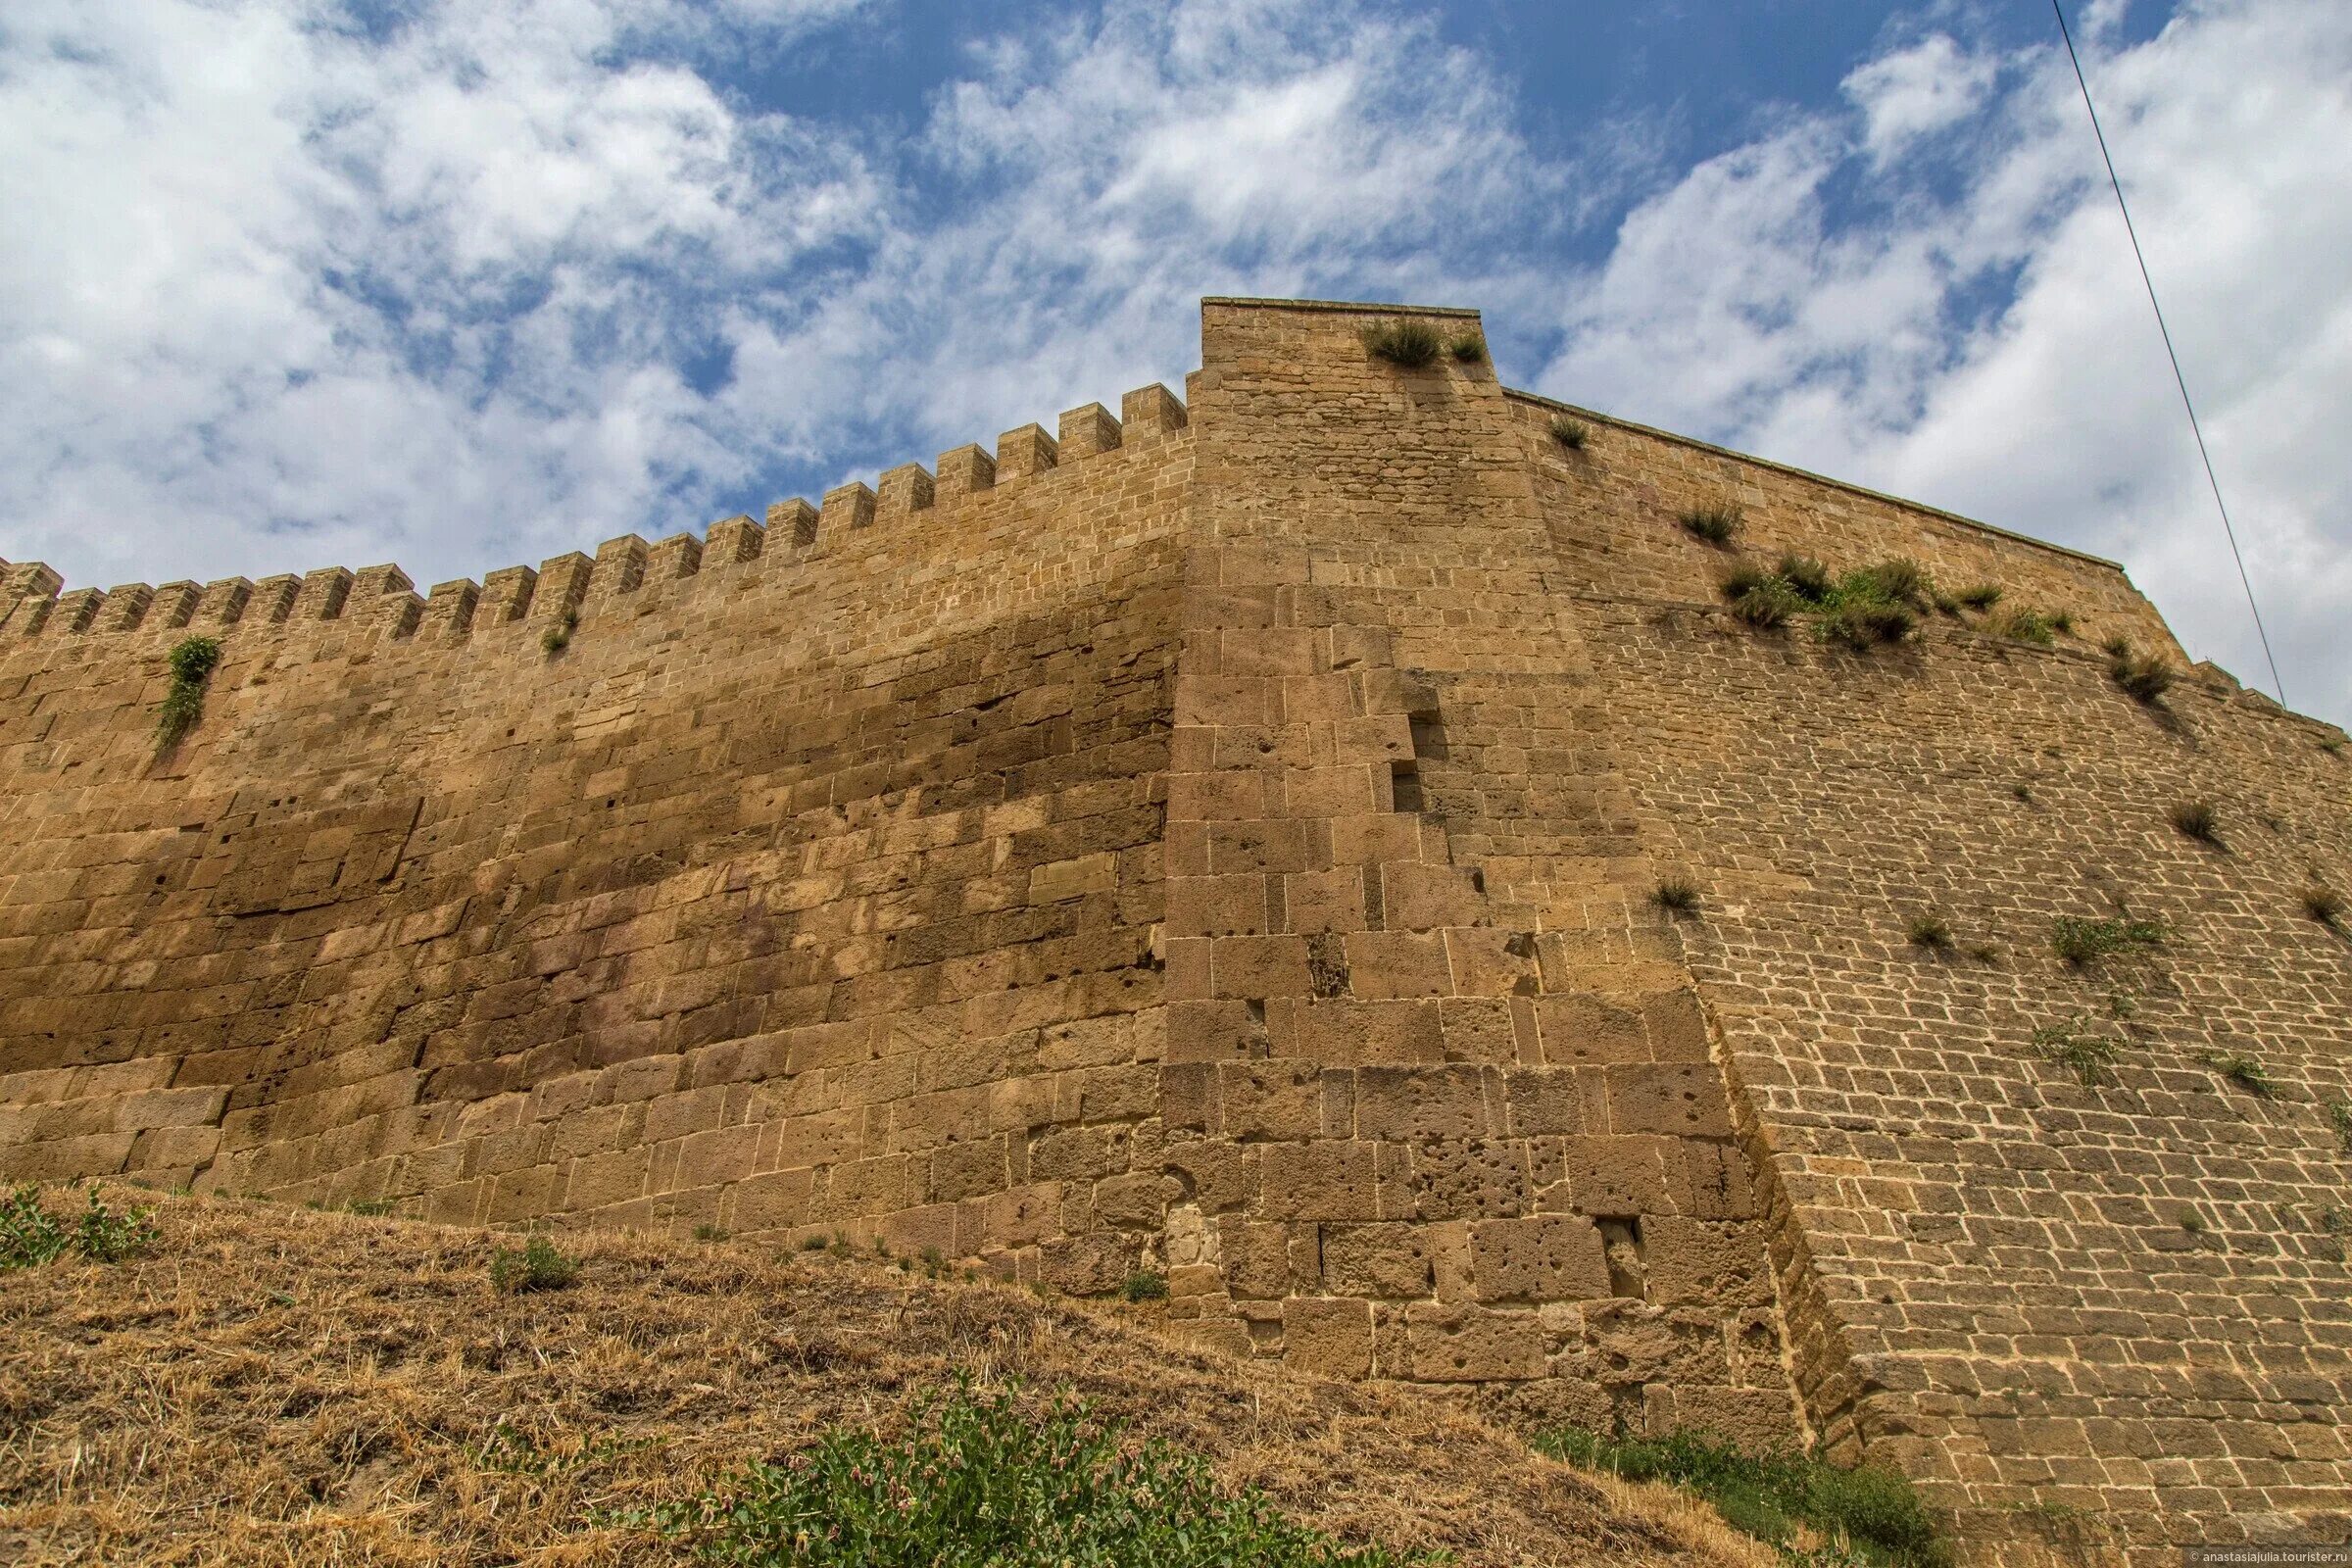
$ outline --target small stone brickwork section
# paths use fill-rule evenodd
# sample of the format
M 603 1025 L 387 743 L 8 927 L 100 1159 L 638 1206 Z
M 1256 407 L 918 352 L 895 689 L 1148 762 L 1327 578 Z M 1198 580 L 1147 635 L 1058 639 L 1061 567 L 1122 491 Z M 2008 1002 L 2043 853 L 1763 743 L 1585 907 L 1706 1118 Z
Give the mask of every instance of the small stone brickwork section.
M 2103 640 L 2180 657 L 2163 621 L 2111 564 L 1503 388 L 1476 354 L 1405 369 L 1365 352 L 1374 308 L 1211 300 L 1186 400 L 1155 387 L 751 517 L 416 591 L 397 568 L 70 592 L 40 564 L 0 565 L 0 1178 L 114 1174 L 483 1224 L 551 1217 L 931 1251 L 1085 1294 L 1164 1273 L 1173 1319 L 1204 1342 L 1321 1374 L 1421 1381 L 1530 1422 L 1715 1431 L 1902 1465 L 1954 1523 L 1971 1561 L 2160 1560 L 2179 1543 L 2343 1539 L 2352 1510 L 2352 945 L 2309 911 L 2310 889 L 2352 891 L 2352 768 L 2338 732 L 2283 712 L 2203 665 L 2151 705 L 2109 681 Z M 1865 655 L 1733 621 L 1716 588 L 1734 563 L 1795 551 L 1842 571 L 1896 556 L 2071 621 L 2051 648 L 2003 641 L 1983 613 L 1934 613 L 1913 643 Z M 199 632 L 223 642 L 198 727 L 158 750 L 166 652 Z M 2071 966 L 2051 951 L 2058 919 L 2154 920 L 2163 943 Z M 1745 526 L 1728 549 L 1694 538 L 1679 514 L 1735 504 Z M 1426 311 L 1443 339 L 1477 339 L 1474 313 Z M 2214 806 L 2212 840 L 2173 825 L 2188 802 Z M 1677 916 L 1652 895 L 1687 879 L 1700 906 Z

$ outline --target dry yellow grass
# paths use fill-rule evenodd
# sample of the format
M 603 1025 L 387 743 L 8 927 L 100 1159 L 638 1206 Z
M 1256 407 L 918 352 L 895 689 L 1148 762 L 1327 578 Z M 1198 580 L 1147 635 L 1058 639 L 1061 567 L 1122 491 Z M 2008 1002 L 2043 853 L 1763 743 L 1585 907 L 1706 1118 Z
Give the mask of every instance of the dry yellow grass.
M 930 1282 L 877 1262 L 611 1233 L 562 1238 L 583 1264 L 577 1285 L 560 1292 L 499 1297 L 487 1277 L 502 1235 L 234 1200 L 157 1199 L 163 1242 L 147 1256 L 112 1266 L 63 1261 L 0 1276 L 0 1561 L 32 1564 L 596 1564 L 677 1559 L 675 1545 L 598 1517 L 690 1494 L 735 1464 L 795 1449 L 835 1421 L 893 1423 L 912 1398 L 959 1371 L 1075 1390 L 1106 1416 L 1206 1454 L 1224 1481 L 1265 1487 L 1294 1517 L 1352 1540 L 1449 1549 L 1460 1564 L 1669 1563 L 1764 1568 L 1772 1555 L 1671 1492 L 1598 1482 L 1532 1453 L 1514 1437 L 1411 1391 L 1322 1383 L 1185 1348 L 1154 1328 L 1153 1309 L 1056 1302 L 998 1285 Z

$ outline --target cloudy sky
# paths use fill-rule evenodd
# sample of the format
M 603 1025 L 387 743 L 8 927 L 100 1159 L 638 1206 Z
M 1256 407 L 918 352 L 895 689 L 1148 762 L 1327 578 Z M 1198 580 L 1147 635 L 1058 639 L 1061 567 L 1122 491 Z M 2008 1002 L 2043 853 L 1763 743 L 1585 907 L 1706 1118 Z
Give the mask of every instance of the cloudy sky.
M 2053 22 L 2042 0 L 1394 4 L 1365 0 L 1190 0 L 1074 5 L 886 0 L 8 0 L 0 43 L 0 559 L 50 561 L 74 587 L 399 561 L 421 585 L 638 532 L 650 538 L 840 482 L 1193 368 L 1201 293 L 1295 295 L 1481 305 L 1505 381 L 1870 484 L 2123 560 L 2199 655 L 2267 686 L 2267 672 Z M 2352 7 L 2339 0 L 2070 0 L 2069 9 L 2296 708 L 2352 719 Z

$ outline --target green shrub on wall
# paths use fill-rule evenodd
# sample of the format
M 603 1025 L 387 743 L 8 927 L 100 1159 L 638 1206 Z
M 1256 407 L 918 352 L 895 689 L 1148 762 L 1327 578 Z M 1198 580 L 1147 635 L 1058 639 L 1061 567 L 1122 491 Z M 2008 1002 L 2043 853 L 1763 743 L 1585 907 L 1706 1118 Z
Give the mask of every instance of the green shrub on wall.
M 222 657 L 219 639 L 198 635 L 183 640 L 172 649 L 167 659 L 172 674 L 172 684 L 158 710 L 158 745 L 169 748 L 184 737 L 201 720 L 204 695 L 211 675 Z

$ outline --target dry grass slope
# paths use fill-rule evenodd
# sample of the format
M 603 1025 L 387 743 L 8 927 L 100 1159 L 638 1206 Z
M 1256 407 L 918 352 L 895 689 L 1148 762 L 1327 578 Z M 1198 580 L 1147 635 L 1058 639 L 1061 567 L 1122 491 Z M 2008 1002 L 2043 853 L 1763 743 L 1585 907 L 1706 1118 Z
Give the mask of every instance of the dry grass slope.
M 597 1518 L 687 1494 L 737 1463 L 792 1451 L 837 1421 L 890 1425 L 919 1393 L 946 1385 L 957 1370 L 1074 1390 L 1138 1437 L 1157 1434 L 1209 1457 L 1222 1482 L 1263 1486 L 1294 1518 L 1353 1540 L 1450 1551 L 1460 1564 L 1651 1563 L 1764 1568 L 1774 1557 L 1672 1492 L 1595 1481 L 1533 1453 L 1516 1439 L 1410 1391 L 1316 1382 L 1183 1348 L 1156 1327 L 1155 1308 L 1060 1303 L 993 1284 L 930 1282 L 879 1262 L 602 1233 L 564 1238 L 583 1265 L 567 1290 L 501 1297 L 488 1284 L 498 1234 L 241 1201 L 162 1200 L 158 1248 L 122 1264 L 52 1263 L 11 1274 L 0 1292 L 0 1559 L 14 1563 L 595 1564 L 676 1559 L 674 1545 Z

